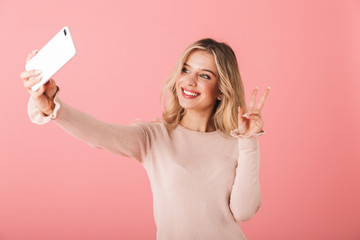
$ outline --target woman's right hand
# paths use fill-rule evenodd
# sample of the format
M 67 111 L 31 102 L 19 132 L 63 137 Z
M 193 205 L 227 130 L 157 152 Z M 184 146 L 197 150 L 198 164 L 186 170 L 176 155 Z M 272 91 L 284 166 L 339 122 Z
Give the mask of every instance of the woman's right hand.
M 45 115 L 49 115 L 53 112 L 55 105 L 53 99 L 58 89 L 54 80 L 51 79 L 45 84 L 36 91 L 32 91 L 31 88 L 41 80 L 40 73 L 37 73 L 35 69 L 30 71 L 25 71 L 20 74 L 20 76 L 23 80 L 25 89 L 30 93 L 32 100 L 37 104 L 39 108 Z M 33 52 L 29 54 L 27 58 L 26 63 L 33 57 L 37 54 L 38 50 L 34 50 Z M 35 78 L 38 77 L 40 78 Z

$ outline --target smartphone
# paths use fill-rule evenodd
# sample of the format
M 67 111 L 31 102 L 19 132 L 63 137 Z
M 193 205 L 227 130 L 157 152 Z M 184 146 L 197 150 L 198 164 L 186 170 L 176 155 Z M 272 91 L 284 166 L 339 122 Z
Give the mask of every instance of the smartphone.
M 58 71 L 71 59 L 75 56 L 76 50 L 74 42 L 69 28 L 65 26 L 41 49 L 39 51 L 30 61 L 28 61 L 25 67 L 26 71 L 34 70 L 35 69 L 43 71 L 40 76 L 42 77 L 41 81 L 32 87 L 32 91 L 36 91 L 43 85 L 50 80 L 51 77 Z

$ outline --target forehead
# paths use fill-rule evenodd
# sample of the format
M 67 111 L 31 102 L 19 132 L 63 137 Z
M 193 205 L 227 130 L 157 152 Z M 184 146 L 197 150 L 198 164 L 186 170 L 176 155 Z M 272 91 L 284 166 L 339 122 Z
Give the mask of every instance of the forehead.
M 188 55 L 185 61 L 185 62 L 193 68 L 206 69 L 213 71 L 215 73 L 217 73 L 217 68 L 215 62 L 214 56 L 211 54 L 205 51 L 201 50 L 194 50 Z

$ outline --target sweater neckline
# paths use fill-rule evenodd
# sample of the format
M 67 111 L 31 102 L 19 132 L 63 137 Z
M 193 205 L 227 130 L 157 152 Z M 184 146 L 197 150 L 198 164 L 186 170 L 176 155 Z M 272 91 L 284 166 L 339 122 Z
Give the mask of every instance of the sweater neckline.
M 188 132 L 193 134 L 204 135 L 214 135 L 218 134 L 219 130 L 218 129 L 214 131 L 208 132 L 202 132 L 189 129 L 185 127 L 180 124 L 178 124 L 177 127 L 178 128 L 183 131 Z

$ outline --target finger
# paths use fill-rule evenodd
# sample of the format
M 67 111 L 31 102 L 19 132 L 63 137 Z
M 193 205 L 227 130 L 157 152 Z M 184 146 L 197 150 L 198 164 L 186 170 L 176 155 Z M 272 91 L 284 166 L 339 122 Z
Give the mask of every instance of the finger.
M 252 112 L 255 104 L 256 96 L 258 88 L 256 87 L 253 91 L 250 99 L 249 106 L 249 112 Z
M 257 113 L 247 113 L 242 116 L 250 120 L 256 120 L 261 119 L 261 114 Z
M 238 108 L 239 112 L 238 116 L 239 114 L 239 120 L 246 120 L 243 118 L 247 118 L 247 113 L 244 114 L 244 113 L 243 109 L 239 106 Z
M 241 110 L 239 111 L 238 122 L 238 128 L 237 126 L 238 131 L 242 134 L 244 134 L 248 128 L 248 124 L 249 120 L 245 118 L 242 117 L 242 115 L 243 111 Z
M 262 119 L 258 119 L 260 120 L 255 121 L 255 124 L 256 126 L 259 130 L 260 132 L 264 127 L 264 123 Z
M 250 119 L 250 117 L 249 113 L 246 113 L 241 116 L 248 119 Z
M 24 80 L 24 87 L 27 88 L 31 88 L 36 84 L 41 81 L 42 78 L 43 77 L 39 76 L 35 78 L 31 78 L 30 80 Z
M 257 114 L 261 114 L 261 112 L 259 110 L 255 109 L 253 111 L 246 113 L 246 115 Z
M 243 110 L 239 105 L 238 110 L 239 115 L 243 115 Z
M 268 95 L 270 91 L 270 87 L 267 87 L 262 95 L 261 99 L 260 99 L 258 104 L 257 106 L 257 110 L 260 111 L 261 111 L 262 107 L 263 108 L 266 98 Z
M 244 125 L 242 124 L 246 124 L 246 118 L 242 115 L 245 115 L 242 113 L 244 113 L 242 108 L 239 106 L 238 109 L 239 113 L 238 114 L 238 123 Z
M 35 56 L 38 52 L 40 50 L 33 50 L 28 56 L 26 60 L 26 63 L 31 60 L 31 58 Z
M 257 120 L 261 119 L 261 115 L 257 114 L 250 114 L 249 119 Z
M 44 85 L 47 87 L 52 87 L 56 85 L 56 83 L 54 79 L 50 78 L 49 81 Z
M 242 115 L 244 117 L 248 119 L 251 119 L 249 118 L 253 115 L 261 115 L 261 112 L 256 109 L 251 112 L 248 112 Z
M 35 99 L 41 98 L 39 97 L 44 93 L 46 89 L 44 85 L 43 85 L 36 91 L 32 91 L 32 95 L 36 98 Z
M 20 74 L 20 77 L 25 80 L 29 80 L 31 77 L 35 77 L 40 75 L 42 73 L 41 70 L 32 70 L 30 71 L 25 71 Z

